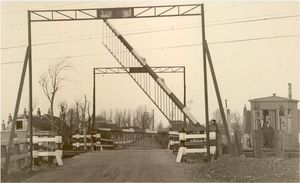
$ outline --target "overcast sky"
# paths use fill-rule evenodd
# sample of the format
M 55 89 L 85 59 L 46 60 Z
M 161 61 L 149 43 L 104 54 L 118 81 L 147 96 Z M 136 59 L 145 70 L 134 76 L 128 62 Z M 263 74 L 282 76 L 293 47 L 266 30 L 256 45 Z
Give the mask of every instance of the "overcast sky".
M 238 112 L 242 115 L 244 105 L 250 108 L 249 99 L 271 96 L 275 92 L 277 96 L 288 97 L 288 82 L 293 84 L 293 99 L 299 100 L 299 2 L 270 2 L 252 1 L 248 2 L 158 1 L 142 1 L 120 2 L 116 1 L 72 2 L 28 2 L 1 2 L 1 119 L 6 121 L 9 113 L 13 115 L 27 43 L 27 10 L 54 9 L 106 8 L 110 7 L 185 4 L 205 3 L 206 36 L 215 69 L 221 95 L 223 101 L 227 99 L 229 108 L 234 112 Z M 71 63 L 75 71 L 68 73 L 68 77 L 75 82 L 66 83 L 57 94 L 54 107 L 58 116 L 58 103 L 64 100 L 71 106 L 75 105 L 75 100 L 83 102 L 85 94 L 88 100 L 92 102 L 93 92 L 93 68 L 120 66 L 104 47 L 102 43 L 102 20 L 87 21 L 59 22 L 33 23 L 32 30 L 33 57 L 33 99 L 44 114 L 48 111 L 49 103 L 38 83 L 39 76 L 50 66 L 65 58 Z M 205 119 L 201 28 L 201 16 L 196 16 L 183 17 L 109 20 L 129 42 L 139 54 L 147 59 L 147 63 L 151 66 L 186 66 L 187 100 L 192 100 L 191 112 L 201 124 L 205 124 Z M 133 81 L 128 75 L 98 75 L 96 80 L 97 96 L 97 114 L 100 110 L 121 109 L 135 109 L 141 105 L 147 105 L 149 109 L 155 109 L 155 122 L 163 121 L 164 125 L 168 124 L 167 120 Z M 182 74 L 163 74 L 166 83 L 179 99 L 183 100 Z M 218 107 L 210 72 L 208 72 L 209 96 L 209 115 Z M 23 111 L 29 105 L 28 88 L 28 75 L 27 73 L 19 113 Z

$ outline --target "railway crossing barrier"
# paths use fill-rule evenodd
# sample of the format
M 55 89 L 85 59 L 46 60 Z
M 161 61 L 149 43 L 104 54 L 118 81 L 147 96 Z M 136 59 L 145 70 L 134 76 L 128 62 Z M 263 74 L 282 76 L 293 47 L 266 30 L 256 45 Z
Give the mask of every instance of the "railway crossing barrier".
M 73 149 L 77 151 L 80 151 L 84 149 L 85 146 L 86 148 L 86 150 L 91 150 L 102 151 L 100 150 L 106 149 L 110 149 L 114 148 L 114 143 L 113 145 L 114 140 L 110 139 L 101 138 L 101 136 L 100 131 L 97 131 L 96 134 L 92 134 L 83 135 L 77 130 L 75 135 L 73 135 L 73 138 L 75 142 L 72 144 L 74 148 Z M 92 139 L 93 140 L 94 143 L 92 143 Z M 91 139 L 91 136 L 92 137 L 94 138 Z M 92 145 L 93 145 L 93 149 L 92 149 Z
M 57 162 L 59 166 L 62 166 L 63 165 L 62 158 L 62 146 L 61 148 L 62 140 L 62 136 L 49 132 L 45 132 L 43 133 L 39 133 L 34 135 L 32 139 L 33 139 L 33 144 L 34 148 L 33 153 L 33 158 L 36 159 L 42 157 L 48 157 L 48 161 L 53 161 L 51 160 L 55 157 Z
M 61 157 L 62 157 L 61 142 L 62 144 L 62 137 L 48 132 L 35 132 L 33 139 L 33 158 L 35 159 L 47 157 L 51 159 L 55 157 L 57 161 L 58 165 L 62 166 L 63 164 Z M 30 139 L 28 137 L 28 131 L 24 130 L 25 131 L 16 131 L 14 135 L 12 152 L 12 156 L 10 157 L 9 170 L 18 170 L 28 165 L 29 161 L 29 143 Z M 1 168 L 4 168 L 4 166 L 7 150 L 8 143 L 9 141 L 10 131 L 1 131 Z
M 192 155 L 196 155 L 197 159 L 208 159 L 207 152 L 207 143 L 206 128 L 204 127 L 196 127 L 192 128 L 184 128 L 183 132 L 179 132 L 179 139 L 181 143 L 183 146 L 179 148 L 178 153 L 176 158 L 176 162 L 179 163 L 181 162 L 183 158 L 187 158 L 187 156 Z M 217 139 L 219 136 L 217 129 L 214 125 L 210 129 L 209 135 L 210 141 L 210 154 L 214 154 L 217 153 L 217 148 L 219 148 L 220 147 L 219 142 Z

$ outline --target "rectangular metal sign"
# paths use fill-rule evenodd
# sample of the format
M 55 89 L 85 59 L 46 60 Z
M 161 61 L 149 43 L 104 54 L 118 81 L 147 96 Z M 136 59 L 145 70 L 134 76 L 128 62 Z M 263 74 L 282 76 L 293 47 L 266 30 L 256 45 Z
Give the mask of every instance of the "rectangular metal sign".
M 97 9 L 97 17 L 98 19 L 115 18 L 130 18 L 134 16 L 134 13 L 133 8 L 110 8 L 108 9 Z
M 146 68 L 142 67 L 131 67 L 129 71 L 131 73 L 147 73 L 148 72 Z

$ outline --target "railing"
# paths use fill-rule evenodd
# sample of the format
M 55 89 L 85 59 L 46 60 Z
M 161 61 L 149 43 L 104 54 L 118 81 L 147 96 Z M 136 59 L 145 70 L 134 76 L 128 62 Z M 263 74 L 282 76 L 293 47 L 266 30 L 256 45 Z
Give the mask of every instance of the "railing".
M 94 144 L 93 142 L 94 149 L 93 150 L 100 151 L 98 150 L 109 149 L 113 149 L 114 147 L 114 143 L 113 145 L 114 140 L 110 139 L 101 138 L 101 135 L 99 131 L 97 134 L 93 134 L 93 138 L 91 139 L 91 135 L 90 134 L 86 135 L 81 135 L 80 136 L 79 131 L 77 131 L 77 134 L 73 135 L 73 138 L 75 142 L 73 144 L 73 150 L 79 151 L 84 150 L 84 147 L 86 147 L 86 150 L 92 150 L 92 140 L 93 140 Z
M 61 136 L 57 136 L 50 132 L 35 132 L 33 138 L 33 157 L 37 163 L 39 157 L 48 157 L 48 159 L 52 159 L 51 157 L 56 158 L 58 165 L 62 166 L 63 164 L 61 157 L 62 157 L 62 152 L 61 148 L 62 138 Z M 9 152 L 13 154 L 10 158 L 9 170 L 18 170 L 28 165 L 29 159 L 29 144 L 28 131 L 16 131 L 14 135 L 12 152 Z M 1 131 L 1 167 L 3 168 L 6 158 L 5 158 L 7 151 L 7 146 L 9 141 L 10 131 Z

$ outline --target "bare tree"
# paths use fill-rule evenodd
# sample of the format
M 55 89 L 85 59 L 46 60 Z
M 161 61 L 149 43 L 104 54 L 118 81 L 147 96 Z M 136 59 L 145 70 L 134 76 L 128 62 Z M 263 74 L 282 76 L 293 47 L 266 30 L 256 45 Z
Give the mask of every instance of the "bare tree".
M 68 81 L 67 76 L 62 74 L 66 71 L 70 71 L 72 70 L 72 66 L 67 62 L 66 63 L 67 59 L 65 59 L 55 64 L 57 65 L 50 66 L 47 71 L 40 75 L 39 79 L 39 83 L 42 87 L 43 91 L 50 103 L 50 110 L 51 128 L 53 132 L 54 130 L 54 123 L 53 112 L 54 100 L 57 93 L 61 88 L 64 81 Z
M 107 112 L 105 110 L 101 110 L 99 114 L 95 117 L 97 121 L 98 120 L 108 120 L 107 116 Z
M 90 111 L 90 101 L 88 101 L 87 110 L 88 117 L 87 121 L 88 125 L 88 131 L 92 130 L 91 129 L 91 122 L 93 118 L 93 113 L 91 116 L 89 109 Z
M 86 120 L 85 119 L 87 118 L 85 118 L 87 103 L 87 99 L 85 94 L 84 96 L 84 104 L 80 105 L 81 113 L 81 129 L 83 132 L 83 128 L 87 127 L 86 126 Z
M 131 126 L 131 110 L 129 109 L 130 110 L 124 109 L 123 111 L 123 115 L 121 115 L 121 118 L 122 126 L 125 127 Z
M 164 130 L 164 126 L 162 122 L 163 121 L 160 121 L 157 126 L 156 129 L 157 131 L 161 131 Z
M 115 114 L 114 118 L 115 124 L 117 124 L 118 127 L 122 127 L 122 122 L 123 114 L 121 110 L 119 109 L 115 109 Z
M 61 121 L 60 130 L 62 137 L 62 147 L 65 148 L 65 144 L 69 146 L 68 149 L 71 149 L 72 145 L 71 146 L 72 136 L 72 128 L 67 128 L 63 127 L 67 124 L 67 121 L 68 119 L 72 121 L 68 123 L 71 124 L 72 124 L 73 118 L 74 117 L 69 114 L 70 110 L 68 112 L 68 107 L 66 102 L 65 101 L 61 101 L 59 104 L 60 113 L 60 117 Z
M 223 125 L 221 117 L 220 111 L 221 110 L 217 109 L 212 113 L 212 117 L 215 121 L 216 120 L 217 125 Z
M 66 101 L 61 101 L 59 104 L 60 114 L 61 124 L 61 128 L 60 126 L 61 133 L 63 132 L 63 128 L 66 121 L 67 105 Z
M 153 120 L 153 116 L 152 116 L 153 114 L 149 112 L 147 106 L 143 105 L 145 106 L 140 106 L 136 109 L 135 116 L 135 123 L 142 129 L 150 129 L 152 126 Z
M 238 156 L 242 155 L 242 146 L 241 141 L 243 129 L 242 123 L 242 119 L 240 113 L 236 112 L 232 113 L 231 116 L 232 128 L 234 132 L 234 140 L 235 154 Z

